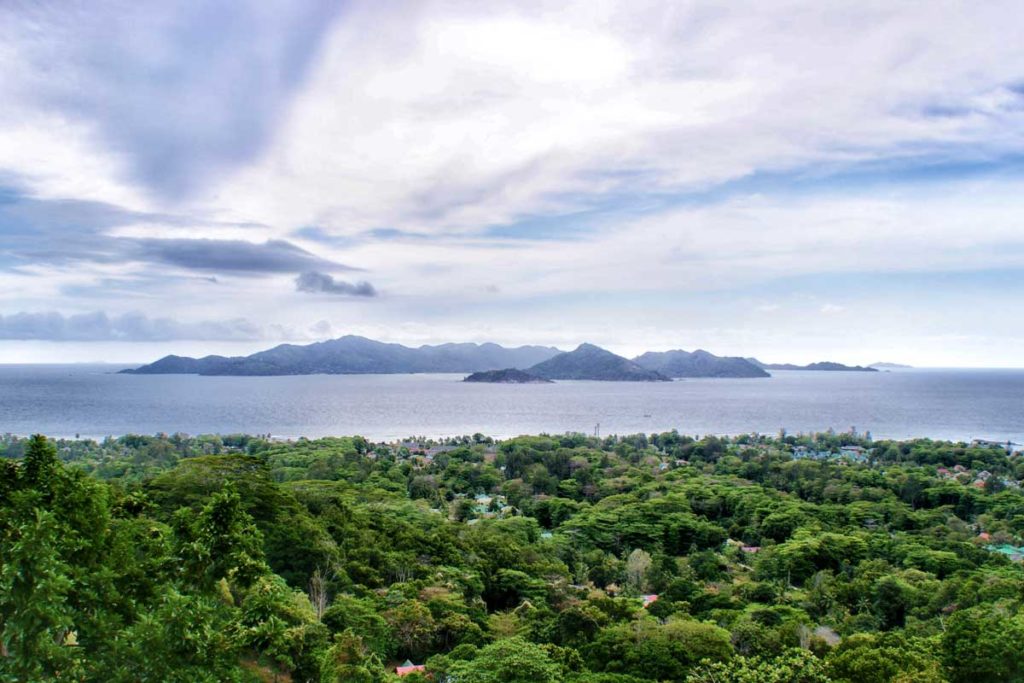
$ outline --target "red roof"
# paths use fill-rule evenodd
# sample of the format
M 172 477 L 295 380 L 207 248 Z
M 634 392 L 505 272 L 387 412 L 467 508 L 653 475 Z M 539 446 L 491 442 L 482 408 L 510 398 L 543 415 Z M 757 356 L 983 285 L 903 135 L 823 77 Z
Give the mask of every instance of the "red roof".
M 425 665 L 412 665 L 410 666 L 400 666 L 396 668 L 396 673 L 400 678 L 414 672 L 425 671 Z

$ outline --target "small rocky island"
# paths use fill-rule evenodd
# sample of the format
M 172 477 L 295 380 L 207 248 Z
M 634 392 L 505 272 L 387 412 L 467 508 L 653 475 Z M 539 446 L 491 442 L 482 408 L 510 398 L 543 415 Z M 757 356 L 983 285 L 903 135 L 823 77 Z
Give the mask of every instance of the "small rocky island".
M 492 383 L 517 384 L 549 383 L 553 383 L 551 380 L 536 376 L 527 372 L 513 368 L 507 368 L 507 369 L 476 372 L 464 378 L 463 382 Z

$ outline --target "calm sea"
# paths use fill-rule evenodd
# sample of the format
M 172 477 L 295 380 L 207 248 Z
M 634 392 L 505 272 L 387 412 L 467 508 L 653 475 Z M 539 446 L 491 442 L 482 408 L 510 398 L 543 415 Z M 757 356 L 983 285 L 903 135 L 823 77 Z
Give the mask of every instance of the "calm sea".
M 99 437 L 129 433 L 266 433 L 283 437 L 361 434 L 376 441 L 418 435 L 435 437 L 479 432 L 496 437 L 538 433 L 593 432 L 598 424 L 602 435 L 677 430 L 687 434 L 777 433 L 782 427 L 791 432 L 855 428 L 883 438 L 927 437 L 949 439 L 983 438 L 1024 442 L 1024 370 L 920 370 L 867 373 L 778 371 L 766 379 L 700 379 L 661 383 L 629 383 L 568 381 L 542 385 L 462 384 L 460 375 L 380 375 L 257 377 L 142 376 L 116 374 L 117 367 L 84 365 L 0 366 L 0 432 Z

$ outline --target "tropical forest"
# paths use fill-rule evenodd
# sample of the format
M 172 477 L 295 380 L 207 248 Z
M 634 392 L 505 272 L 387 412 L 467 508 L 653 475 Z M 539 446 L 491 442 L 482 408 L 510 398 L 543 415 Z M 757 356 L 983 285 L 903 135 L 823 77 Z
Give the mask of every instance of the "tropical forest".
M 698 437 L 675 433 L 600 437 L 577 434 L 528 436 L 496 441 L 481 434 L 438 441 L 413 437 L 388 444 L 352 437 L 281 441 L 261 436 L 130 435 L 103 440 L 2 437 L 0 450 L 0 681 L 255 682 L 641 683 L 646 681 L 698 683 L 977 683 L 1024 680 L 1023 459 L 999 444 L 877 440 L 852 432 Z

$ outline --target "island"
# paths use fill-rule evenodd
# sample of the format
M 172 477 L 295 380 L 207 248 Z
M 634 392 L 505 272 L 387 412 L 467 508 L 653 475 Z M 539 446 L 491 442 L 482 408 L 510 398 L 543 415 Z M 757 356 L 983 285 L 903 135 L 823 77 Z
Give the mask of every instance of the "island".
M 480 383 L 525 384 L 547 384 L 554 383 L 549 379 L 543 378 L 515 368 L 508 368 L 506 369 L 476 372 L 463 379 L 463 382 Z
M 354 335 L 348 335 L 336 339 L 305 345 L 284 344 L 243 357 L 206 356 L 198 359 L 171 355 L 141 367 L 121 371 L 127 374 L 255 375 L 262 376 L 324 374 L 467 373 L 505 368 L 525 368 L 552 357 L 562 351 L 554 347 L 530 346 L 508 348 L 492 343 L 450 343 L 412 348 L 399 344 L 382 342 Z
M 763 368 L 742 357 L 721 357 L 701 349 L 691 352 L 680 350 L 672 350 L 664 352 L 647 352 L 633 359 L 639 365 L 672 378 L 757 378 L 770 377 L 769 373 Z
M 576 380 L 621 381 L 673 381 L 659 372 L 645 368 L 635 362 L 589 343 L 584 343 L 572 351 L 557 355 L 528 369 L 528 373 L 547 379 Z
M 121 370 L 125 374 L 149 375 L 160 374 L 192 374 L 208 376 L 263 376 L 335 374 L 476 373 L 498 372 L 494 377 L 469 380 L 475 382 L 522 383 L 500 373 L 516 369 L 541 379 L 555 380 L 562 379 L 607 381 L 669 381 L 674 378 L 770 378 L 769 370 L 798 370 L 878 372 L 876 367 L 850 366 L 832 362 L 819 362 L 806 365 L 763 363 L 755 358 L 717 355 L 700 348 L 692 352 L 679 349 L 661 352 L 646 352 L 630 360 L 587 342 L 569 353 L 552 346 L 505 347 L 494 343 L 449 343 L 412 347 L 379 341 L 355 335 L 347 335 L 339 338 L 305 345 L 283 344 L 245 356 L 210 355 L 198 358 L 170 355 L 140 367 Z
M 789 370 L 847 372 L 879 372 L 876 368 L 857 365 L 853 366 L 843 364 L 835 362 L 827 361 L 816 362 L 805 365 L 800 365 L 789 363 L 773 364 L 763 363 L 755 358 L 747 358 L 746 360 L 755 365 L 763 369 L 772 370 Z

